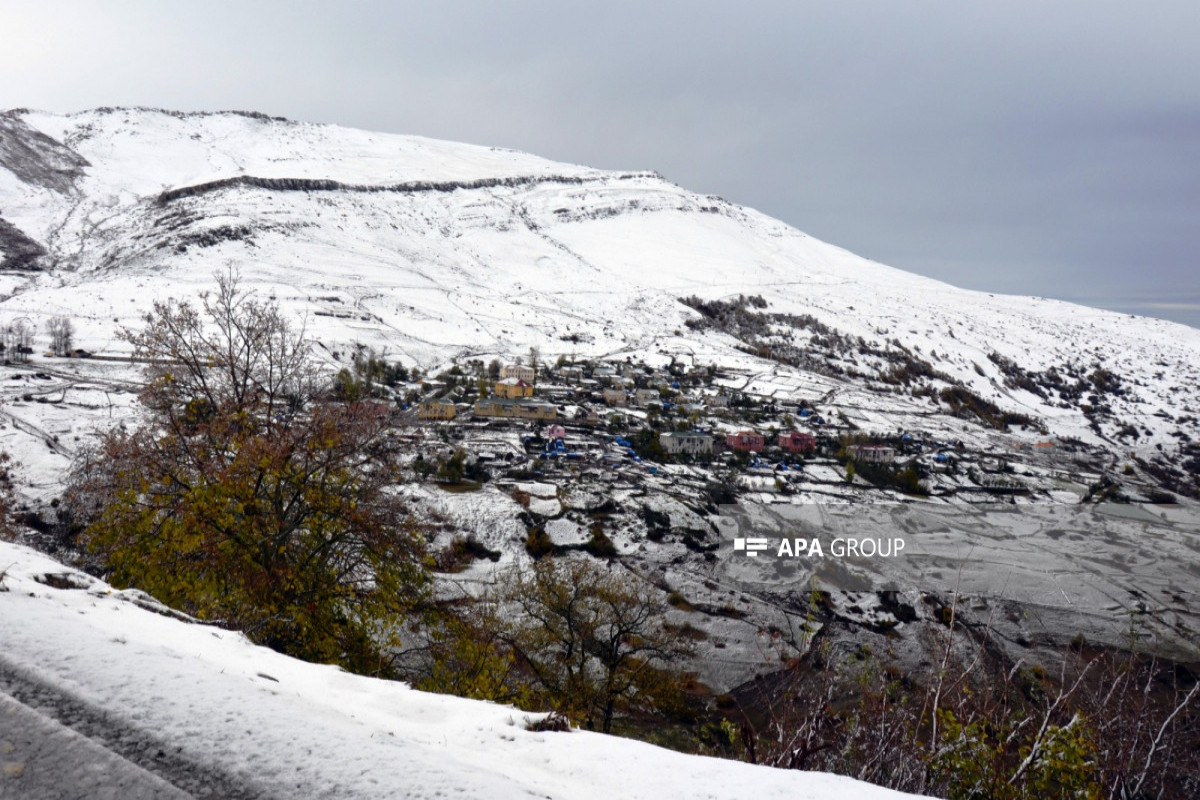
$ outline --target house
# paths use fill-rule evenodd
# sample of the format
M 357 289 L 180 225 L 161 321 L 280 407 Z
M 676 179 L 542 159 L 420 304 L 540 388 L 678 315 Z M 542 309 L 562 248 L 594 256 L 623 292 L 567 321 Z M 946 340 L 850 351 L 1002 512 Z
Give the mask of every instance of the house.
M 533 394 L 533 385 L 524 379 L 512 377 L 507 377 L 495 383 L 494 392 L 497 397 L 506 399 L 523 398 L 531 397 Z
M 895 450 L 891 446 L 876 444 L 864 444 L 849 446 L 848 451 L 852 458 L 863 463 L 889 463 L 895 459 Z
M 777 442 L 780 448 L 791 453 L 810 453 L 815 451 L 817 442 L 816 437 L 810 434 L 802 432 L 792 431 L 779 435 Z
M 707 408 L 714 409 L 720 409 L 727 408 L 729 404 L 729 397 L 723 394 L 705 395 L 704 402 Z
M 535 367 L 517 364 L 507 364 L 502 367 L 500 373 L 501 379 L 513 378 L 525 381 L 531 384 L 535 382 L 536 374 Z
M 588 407 L 581 418 L 577 415 L 574 422 L 589 426 L 599 426 L 608 423 L 607 417 L 602 416 L 597 410 Z
M 566 429 L 561 425 L 556 424 L 548 427 L 545 432 L 545 438 L 551 441 L 559 439 L 565 439 L 566 435 Z
M 765 447 L 765 437 L 761 434 L 749 430 L 746 430 L 726 435 L 726 445 L 736 452 L 761 452 Z
M 660 392 L 656 389 L 644 388 L 634 390 L 634 401 L 636 405 L 643 406 L 661 403 L 662 399 Z
M 557 416 L 557 407 L 553 404 L 524 399 L 484 398 L 477 401 L 474 405 L 474 413 L 478 416 L 522 419 L 545 420 L 555 420 Z
M 659 442 L 664 451 L 669 454 L 707 455 L 711 455 L 713 451 L 713 437 L 709 434 L 697 432 L 666 432 L 659 435 Z
M 440 398 L 421 402 L 418 407 L 418 418 L 428 420 L 451 420 L 455 418 L 457 410 L 454 403 L 444 398 Z
M 609 388 L 603 389 L 603 397 L 606 404 L 610 406 L 623 406 L 627 405 L 628 399 L 625 391 L 621 389 Z

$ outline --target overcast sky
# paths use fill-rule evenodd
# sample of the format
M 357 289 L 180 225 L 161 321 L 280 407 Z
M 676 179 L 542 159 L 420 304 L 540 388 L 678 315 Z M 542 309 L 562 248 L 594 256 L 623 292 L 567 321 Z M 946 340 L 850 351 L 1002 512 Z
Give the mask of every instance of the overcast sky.
M 305 120 L 518 148 L 550 158 L 612 169 L 652 169 L 687 188 L 756 208 L 803 230 L 879 261 L 972 288 L 1061 298 L 1200 325 L 1200 7 L 1196 0 L 1134 2 L 1030 0 L 979 2 L 709 2 L 705 0 L 441 2 L 184 2 L 5 0 L 0 5 L 0 106 L 68 111 L 103 105 L 143 105 L 187 110 L 252 109 Z

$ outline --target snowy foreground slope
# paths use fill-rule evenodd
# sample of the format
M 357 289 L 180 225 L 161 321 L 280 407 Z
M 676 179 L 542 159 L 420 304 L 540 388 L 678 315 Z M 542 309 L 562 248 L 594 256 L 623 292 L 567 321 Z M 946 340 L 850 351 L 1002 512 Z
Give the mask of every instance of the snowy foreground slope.
M 148 752 L 163 748 L 203 768 L 218 769 L 227 783 L 242 788 L 247 796 L 326 798 L 458 797 L 471 798 L 715 798 L 878 800 L 910 796 L 836 776 L 759 767 L 737 762 L 681 754 L 633 741 L 586 732 L 536 733 L 523 729 L 529 715 L 508 707 L 415 691 L 404 685 L 350 675 L 336 668 L 301 662 L 250 644 L 240 635 L 155 612 L 153 603 L 135 593 L 117 591 L 22 546 L 0 543 L 0 568 L 7 571 L 0 594 L 0 676 L 38 682 L 44 695 L 57 694 L 85 707 L 105 709 L 113 728 L 105 739 L 140 738 Z M 18 781 L 35 779 L 32 771 L 18 778 L 0 777 L 0 796 L 21 796 Z

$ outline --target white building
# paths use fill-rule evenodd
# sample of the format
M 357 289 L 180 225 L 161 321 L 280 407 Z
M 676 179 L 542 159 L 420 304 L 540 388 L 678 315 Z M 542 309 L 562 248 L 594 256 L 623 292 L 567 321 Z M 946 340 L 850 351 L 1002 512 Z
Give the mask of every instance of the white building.
M 711 409 L 720 409 L 727 408 L 729 404 L 729 396 L 722 394 L 715 394 L 711 395 L 705 395 L 704 400 L 705 406 Z
M 506 364 L 501 369 L 500 375 L 501 379 L 514 378 L 531 383 L 535 382 L 536 370 L 531 366 L 512 364 Z
M 656 389 L 643 388 L 634 390 L 634 399 L 636 404 L 640 406 L 645 406 L 651 404 L 657 404 L 661 403 L 662 399 L 660 392 Z
M 867 463 L 891 463 L 895 457 L 895 449 L 889 446 L 876 444 L 866 444 L 864 445 L 853 445 L 848 449 L 850 454 L 855 460 Z
M 664 451 L 670 454 L 711 455 L 713 451 L 713 437 L 708 434 L 697 432 L 666 432 L 659 435 L 659 441 Z

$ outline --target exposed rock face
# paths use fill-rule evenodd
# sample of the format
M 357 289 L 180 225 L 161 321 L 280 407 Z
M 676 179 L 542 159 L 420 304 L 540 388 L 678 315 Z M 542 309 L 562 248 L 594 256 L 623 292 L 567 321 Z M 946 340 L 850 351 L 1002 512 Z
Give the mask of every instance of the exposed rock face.
M 40 269 L 36 261 L 47 252 L 43 246 L 31 239 L 13 225 L 0 217 L 0 270 L 33 270 Z
M 82 175 L 83 169 L 90 166 L 88 161 L 61 143 L 28 125 L 21 117 L 17 110 L 0 114 L 0 164 L 26 183 L 65 193 L 73 190 L 75 180 Z

